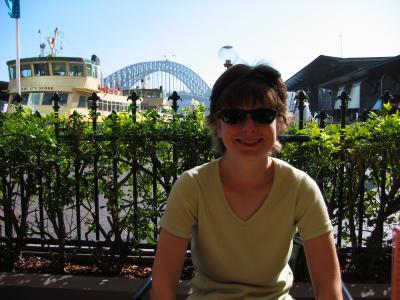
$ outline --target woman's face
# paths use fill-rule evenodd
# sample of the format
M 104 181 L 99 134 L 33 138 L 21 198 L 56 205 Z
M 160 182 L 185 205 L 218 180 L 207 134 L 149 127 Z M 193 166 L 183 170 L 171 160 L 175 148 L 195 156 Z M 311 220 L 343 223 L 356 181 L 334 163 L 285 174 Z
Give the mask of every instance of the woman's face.
M 230 156 L 237 159 L 250 159 L 265 158 L 266 155 L 272 151 L 277 137 L 276 128 L 276 122 L 275 118 L 270 124 L 265 124 L 265 122 L 257 122 L 257 115 L 253 121 L 253 116 L 254 114 L 261 113 L 268 121 L 268 111 L 256 111 L 253 115 L 249 112 L 259 109 L 274 109 L 272 99 L 267 99 L 263 102 L 257 102 L 254 104 L 242 104 L 233 108 L 247 111 L 244 120 L 235 124 L 231 124 L 224 121 L 223 118 L 218 118 L 216 125 L 218 137 L 221 139 L 226 149 L 225 156 Z

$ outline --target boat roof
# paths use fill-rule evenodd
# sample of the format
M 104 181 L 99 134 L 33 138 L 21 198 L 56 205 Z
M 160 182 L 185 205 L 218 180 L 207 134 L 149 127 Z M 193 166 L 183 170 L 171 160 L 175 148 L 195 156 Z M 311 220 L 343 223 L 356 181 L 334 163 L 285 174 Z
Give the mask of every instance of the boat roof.
M 48 56 L 42 57 L 38 56 L 40 57 L 36 57 L 24 58 L 20 59 L 20 63 L 36 62 L 51 61 L 60 61 L 79 62 L 83 62 L 98 65 L 100 65 L 100 63 L 96 61 L 91 60 L 78 57 L 74 57 L 54 56 Z M 16 64 L 16 60 L 11 60 L 6 62 L 8 66 Z

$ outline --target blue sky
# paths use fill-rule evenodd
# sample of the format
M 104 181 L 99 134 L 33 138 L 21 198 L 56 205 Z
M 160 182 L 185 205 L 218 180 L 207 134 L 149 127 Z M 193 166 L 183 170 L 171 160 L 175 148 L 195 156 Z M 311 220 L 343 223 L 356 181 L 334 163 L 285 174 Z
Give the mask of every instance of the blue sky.
M 104 75 L 108 75 L 127 65 L 145 61 L 168 59 L 181 63 L 196 72 L 211 86 L 224 69 L 218 58 L 218 50 L 225 45 L 233 45 L 242 61 L 253 63 L 263 60 L 270 63 L 282 72 L 283 79 L 287 79 L 319 55 L 341 56 L 346 57 L 385 56 L 400 55 L 400 0 L 338 0 L 334 1 L 316 0 L 282 0 L 278 1 L 262 0 L 204 0 L 200 1 L 184 0 L 43 0 L 20 0 L 21 8 L 20 31 L 21 57 L 30 57 L 40 55 L 38 30 L 41 29 L 43 41 L 52 34 L 57 26 L 60 31 L 59 41 L 63 40 L 63 50 L 58 54 L 65 56 L 76 56 L 88 58 L 94 53 L 100 58 Z M 2 42 L 0 49 L 0 80 L 8 81 L 6 61 L 15 59 L 15 20 L 8 16 L 5 2 L 0 7 L 0 34 Z

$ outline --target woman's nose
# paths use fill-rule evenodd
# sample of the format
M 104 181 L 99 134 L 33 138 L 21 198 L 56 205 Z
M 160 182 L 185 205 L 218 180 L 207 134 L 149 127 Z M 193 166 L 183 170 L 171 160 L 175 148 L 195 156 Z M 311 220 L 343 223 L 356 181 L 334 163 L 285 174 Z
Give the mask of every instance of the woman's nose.
M 248 130 L 254 130 L 256 127 L 256 125 L 252 118 L 250 114 L 248 114 L 250 113 L 246 114 L 246 117 L 243 123 L 243 124 L 242 128 Z

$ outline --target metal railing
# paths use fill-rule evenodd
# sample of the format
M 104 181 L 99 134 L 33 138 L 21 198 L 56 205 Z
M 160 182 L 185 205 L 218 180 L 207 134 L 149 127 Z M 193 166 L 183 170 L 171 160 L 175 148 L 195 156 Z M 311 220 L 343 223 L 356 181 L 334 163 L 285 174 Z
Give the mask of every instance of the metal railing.
M 0 149 L 1 179 L 1 196 L 0 217 L 4 226 L 0 230 L 0 249 L 12 249 L 14 253 L 26 249 L 41 251 L 94 253 L 110 250 L 113 254 L 125 256 L 136 253 L 141 249 L 142 253 L 148 253 L 146 249 L 153 249 L 158 233 L 158 220 L 163 211 L 168 194 L 179 173 L 216 157 L 211 146 L 211 140 L 206 134 L 187 137 L 171 132 L 154 135 L 134 130 L 119 132 L 118 117 L 114 112 L 107 120 L 109 132 L 102 131 L 97 119 L 97 94 L 90 96 L 92 122 L 87 124 L 90 130 L 86 130 L 84 135 L 79 135 L 79 115 L 74 114 L 69 118 L 70 126 L 67 131 L 57 117 L 59 106 L 58 94 L 53 97 L 56 116 L 52 122 L 43 123 L 43 128 L 54 128 L 55 141 L 51 147 L 43 148 L 40 144 L 31 155 L 25 155 L 27 161 L 23 161 L 14 153 L 7 153 Z M 343 158 L 339 156 L 337 187 L 331 199 L 326 199 L 332 217 L 337 229 L 337 244 L 341 249 L 343 238 L 343 216 L 348 213 L 345 198 L 345 177 L 346 168 L 340 162 Z M 290 162 L 301 169 L 308 163 L 303 144 L 311 139 L 307 136 L 280 136 L 283 145 L 295 145 L 295 154 L 289 158 Z M 360 221 L 365 218 L 362 202 L 365 186 L 359 186 L 358 192 L 360 199 L 358 214 Z M 133 123 L 136 122 L 136 95 L 132 94 L 128 99 L 133 101 L 130 110 Z M 314 177 L 323 191 L 325 175 L 322 171 Z M 175 92 L 171 97 L 176 112 L 179 96 Z M 364 221 L 359 224 L 359 245 L 362 245 L 362 234 Z M 344 117 L 346 106 L 346 95 L 341 95 L 343 99 L 342 109 Z M 2 133 L 2 118 L 0 118 L 0 136 Z M 300 108 L 300 121 L 303 112 Z M 341 127 L 345 126 L 344 118 Z
M 83 138 L 64 131 L 57 121 L 43 126 L 54 126 L 56 143 L 51 156 L 44 157 L 43 153 L 44 149 L 37 148 L 29 165 L 16 169 L 11 166 L 2 172 L 2 189 L 4 230 L 0 230 L 0 240 L 4 243 L 22 243 L 20 246 L 26 249 L 36 249 L 42 251 L 55 251 L 57 247 L 82 251 L 88 247 L 110 247 L 119 239 L 131 247 L 139 246 L 143 248 L 146 239 L 157 240 L 159 218 L 162 213 L 168 193 L 179 173 L 215 157 L 211 145 L 211 140 L 207 135 L 194 138 L 177 137 L 173 134 L 166 134 L 162 136 L 143 135 L 137 132 L 126 134 L 117 133 L 117 115 L 111 114 L 109 118 L 115 125 L 110 127 L 116 131 L 109 134 L 98 133 L 96 118 L 93 119 L 92 133 Z M 298 145 L 300 158 L 301 144 L 310 138 L 306 136 L 280 136 L 282 143 L 293 143 Z M 170 151 L 170 157 L 164 161 L 156 155 L 160 145 Z M 0 159 L 13 164 L 9 154 L 3 152 Z M 129 148 L 129 152 L 121 153 L 122 147 Z M 118 225 L 122 218 L 124 223 L 123 227 Z M 70 116 L 73 123 L 77 115 Z M 14 221 L 22 216 L 19 222 Z M 57 104 L 55 110 L 57 114 Z

